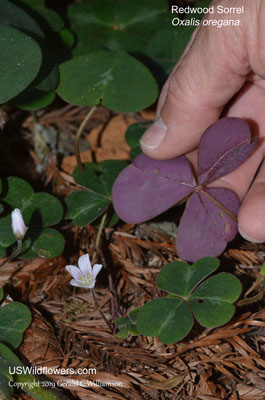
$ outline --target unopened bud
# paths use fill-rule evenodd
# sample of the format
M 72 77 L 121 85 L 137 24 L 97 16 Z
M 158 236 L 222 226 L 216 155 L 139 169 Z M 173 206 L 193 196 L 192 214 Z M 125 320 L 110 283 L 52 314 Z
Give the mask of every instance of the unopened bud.
M 24 237 L 28 228 L 25 225 L 22 214 L 20 210 L 16 208 L 16 209 L 12 211 L 11 217 L 12 221 L 12 227 L 13 233 L 17 240 L 23 240 Z

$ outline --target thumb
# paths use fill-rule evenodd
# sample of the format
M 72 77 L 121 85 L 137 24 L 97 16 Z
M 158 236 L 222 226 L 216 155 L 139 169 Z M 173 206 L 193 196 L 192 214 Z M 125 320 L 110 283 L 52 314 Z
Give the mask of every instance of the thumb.
M 250 70 L 247 60 L 247 46 L 245 41 L 243 16 L 239 26 L 227 26 L 219 28 L 209 25 L 201 25 L 196 35 L 185 54 L 172 72 L 161 93 L 158 105 L 158 111 L 159 117 L 145 133 L 141 140 L 141 146 L 144 153 L 151 157 L 158 159 L 165 159 L 172 158 L 185 153 L 197 147 L 201 135 L 208 126 L 219 118 L 224 106 L 243 85 Z M 220 19 L 220 13 L 217 17 L 212 14 L 207 16 L 206 20 Z M 215 10 L 218 3 L 224 4 L 228 1 L 213 2 Z M 238 3 L 242 4 L 241 0 L 237 0 Z M 235 18 L 232 13 L 230 18 Z M 237 18 L 243 14 L 237 14 Z

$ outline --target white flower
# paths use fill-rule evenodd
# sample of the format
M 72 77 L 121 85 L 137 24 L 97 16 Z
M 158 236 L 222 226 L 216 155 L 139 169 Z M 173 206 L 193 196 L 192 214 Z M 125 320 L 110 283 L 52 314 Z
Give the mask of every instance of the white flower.
M 102 265 L 100 264 L 95 264 L 92 268 L 91 266 L 90 259 L 88 254 L 84 254 L 86 255 L 81 256 L 78 261 L 78 267 L 71 265 L 66 266 L 67 271 L 71 274 L 73 278 L 70 282 L 71 285 L 83 288 L 90 288 L 90 289 L 94 288 L 96 282 L 96 278 L 102 267 Z
M 11 214 L 11 221 L 13 233 L 17 240 L 23 240 L 24 237 L 28 228 L 25 225 L 22 214 L 20 210 L 16 208 L 16 209 L 13 210 Z

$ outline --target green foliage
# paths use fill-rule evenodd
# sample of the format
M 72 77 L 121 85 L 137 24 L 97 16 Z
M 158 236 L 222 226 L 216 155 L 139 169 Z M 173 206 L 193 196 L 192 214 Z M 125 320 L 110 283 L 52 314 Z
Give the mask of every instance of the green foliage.
M 72 29 L 78 37 L 77 45 L 74 51 L 75 56 L 86 54 L 92 51 L 103 49 L 115 51 L 120 49 L 130 53 L 134 53 L 139 52 L 144 53 L 150 35 L 157 31 L 165 23 L 165 19 L 168 13 L 166 0 L 143 0 L 136 5 L 134 0 L 122 0 L 118 2 L 114 2 L 107 0 L 91 0 L 73 4 L 68 8 L 68 15 Z
M 14 103 L 16 106 L 24 110 L 36 110 L 41 109 L 47 106 L 52 103 L 55 97 L 55 95 L 54 91 L 50 91 L 44 92 L 36 88 L 30 86 L 21 93 L 15 98 Z
M 179 59 L 185 48 L 192 34 L 196 27 L 191 26 L 184 27 L 180 26 L 175 28 L 171 27 L 167 27 L 164 29 L 157 31 L 151 39 L 148 45 L 147 49 L 147 53 L 168 75 L 174 67 L 176 63 Z
M 20 257 L 26 258 L 35 257 L 39 255 L 50 258 L 59 255 L 63 251 L 64 245 L 64 240 L 62 235 L 57 231 L 50 227 L 60 222 L 63 216 L 63 209 L 59 200 L 50 194 L 43 192 L 34 193 L 33 188 L 25 181 L 16 177 L 10 177 L 5 181 L 3 181 L 2 197 L 1 200 L 4 206 L 4 215 L 0 220 L 0 246 L 5 248 L 15 243 L 16 240 L 13 234 L 11 226 L 11 211 L 16 208 L 21 209 L 26 226 L 29 227 L 23 243 L 22 250 Z
M 136 323 L 140 308 L 136 308 L 129 313 L 129 317 L 127 318 L 122 317 L 117 319 L 117 327 L 120 331 L 115 335 L 117 338 L 126 339 L 129 335 L 136 336 L 140 334 L 136 327 Z
M 79 105 L 87 105 L 92 106 L 101 103 L 112 110 L 120 112 L 130 112 L 139 110 L 149 106 L 155 101 L 158 94 L 157 84 L 151 74 L 145 66 L 135 59 L 122 51 L 115 51 L 109 52 L 103 50 L 75 58 L 62 64 L 60 67 L 61 80 L 57 90 L 58 94 L 66 101 L 72 104 Z
M 23 304 L 16 301 L 9 303 L 0 308 L 0 341 L 13 348 L 17 348 L 22 341 L 24 331 L 26 330 L 31 322 L 31 314 L 28 308 Z
M 43 39 L 44 35 L 41 29 L 35 20 L 29 14 L 9 0 L 1 0 L 0 5 L 0 23 L 11 26 L 23 32 L 27 35 L 32 37 L 35 39 Z
M 77 168 L 74 171 L 73 175 L 76 181 L 79 185 L 83 186 L 85 190 L 72 192 L 71 194 L 66 197 L 67 210 L 66 217 L 74 220 L 75 224 L 79 226 L 84 226 L 96 220 L 111 204 L 112 188 L 114 181 L 123 168 L 125 168 L 128 164 L 127 162 L 119 160 L 106 160 L 96 164 L 91 162 L 84 164 L 84 171 L 79 172 Z
M 25 367 L 19 359 L 7 346 L 0 342 L 0 395 L 1 399 L 5 399 L 10 400 L 13 393 L 13 385 L 10 385 L 10 381 L 18 382 L 26 393 L 31 397 L 37 400 L 58 400 L 62 397 L 58 397 L 55 392 L 46 389 L 36 377 L 31 374 L 25 372 Z M 11 372 L 15 371 L 19 369 L 19 373 L 12 375 L 11 376 L 9 372 L 9 368 L 11 368 Z
M 52 228 L 42 228 L 41 231 L 36 233 L 36 228 L 38 229 L 38 227 L 31 228 L 30 226 L 28 233 L 25 238 L 23 242 L 22 249 L 20 256 L 22 258 L 31 258 L 35 257 L 40 256 L 48 258 L 52 258 L 57 256 L 61 254 L 64 248 L 64 238 L 61 233 L 56 230 Z
M 67 11 L 70 29 L 66 29 L 63 18 L 55 11 L 46 7 L 44 1 L 22 0 L 1 0 L 0 5 L 0 104 L 21 95 L 14 103 L 25 110 L 37 110 L 52 103 L 57 85 L 59 95 L 67 102 L 77 105 L 95 105 L 101 103 L 112 110 L 120 112 L 133 112 L 147 107 L 156 101 L 158 91 L 155 79 L 161 85 L 179 58 L 189 39 L 194 27 L 176 27 L 171 24 L 172 17 L 166 0 L 143 0 L 136 6 L 134 0 L 90 0 L 78 2 L 70 5 Z M 60 64 L 61 78 L 59 73 L 58 64 Z
M 36 88 L 41 90 L 44 91 L 50 91 L 55 89 L 56 88 L 59 81 L 59 71 L 58 67 L 55 63 L 53 56 L 49 54 L 49 52 L 43 48 L 42 47 L 43 60 L 39 73 L 33 84 Z
M 194 322 L 193 315 L 198 321 L 202 325 L 206 327 L 214 327 L 222 325 L 229 321 L 233 316 L 235 308 L 233 304 L 239 296 L 242 290 L 240 282 L 235 276 L 227 273 L 220 273 L 211 277 L 202 283 L 203 280 L 218 268 L 219 264 L 219 260 L 215 258 L 209 257 L 198 260 L 191 266 L 185 263 L 177 261 L 167 265 L 160 273 L 157 279 L 157 286 L 161 289 L 169 293 L 167 297 L 159 298 L 147 303 L 140 309 L 137 321 L 137 328 L 142 334 L 150 336 L 158 336 L 161 342 L 168 344 L 176 342 L 184 338 L 192 328 Z
M 4 257 L 5 255 L 5 248 L 2 246 L 0 246 L 0 259 Z
M 45 2 L 26 0 L 1 0 L 0 7 L 0 53 L 1 57 L 0 66 L 0 103 L 3 103 L 20 94 L 19 98 L 15 99 L 15 104 L 25 110 L 37 110 L 50 104 L 54 99 L 55 95 L 54 91 L 59 81 L 59 71 L 56 60 L 60 61 L 70 40 L 73 45 L 73 36 L 65 33 L 64 26 L 64 22 L 61 16 L 53 10 L 49 9 L 45 7 Z M 54 49 L 54 41 L 57 42 L 57 50 Z
M 41 9 L 45 8 L 45 0 L 18 0 L 22 3 L 24 3 L 24 5 L 30 7 L 34 9 L 36 8 L 37 9 Z
M 22 32 L 10 26 L 0 24 L 0 103 L 4 103 L 15 96 L 26 88 L 33 80 L 36 76 L 40 68 L 42 58 L 41 51 L 38 45 L 31 37 L 26 35 Z
M 37 21 L 45 33 L 47 32 L 45 31 L 54 31 L 58 32 L 62 30 L 64 27 L 64 22 L 61 16 L 56 12 L 54 10 L 43 7 L 37 7 L 34 9 L 35 13 L 35 17 Z
M 8 215 L 6 216 L 1 218 L 0 221 L 0 243 L 1 247 L 5 249 L 7 247 L 14 243 L 16 239 L 15 238 L 12 231 L 11 224 L 11 220 L 10 215 Z
M 46 8 L 44 2 L 39 2 L 12 0 L 1 0 L 0 5 L 0 54 L 1 58 L 0 65 L 0 104 L 12 99 L 20 93 L 20 97 L 15 102 L 17 106 L 27 110 L 34 110 L 42 108 L 46 106 L 52 102 L 55 96 L 55 89 L 59 81 L 59 70 L 53 54 L 49 49 L 52 45 L 54 36 L 60 37 L 61 33 L 64 29 L 64 22 L 60 15 L 53 10 Z M 62 40 L 58 42 L 59 50 L 56 51 L 61 56 L 62 52 L 60 48 Z M 49 93 L 40 93 L 39 90 Z
M 131 125 L 127 128 L 125 135 L 125 139 L 127 143 L 131 148 L 131 150 L 130 155 L 132 160 L 138 155 L 141 153 L 141 149 L 139 143 L 140 140 L 145 131 L 151 124 L 151 122 L 145 121 L 141 122 L 138 122 Z
M 0 397 L 4 399 L 11 399 L 12 393 L 13 395 L 13 390 L 12 386 L 10 386 L 9 382 L 12 378 L 12 377 L 9 372 L 9 367 L 17 366 L 21 366 L 23 365 L 16 355 L 5 345 L 2 343 L 0 343 Z
M 24 331 L 27 329 L 31 322 L 31 314 L 28 308 L 24 304 L 14 301 L 1 306 L 0 309 L 0 399 L 10 399 L 13 394 L 13 385 L 10 385 L 10 380 L 20 382 L 24 391 L 29 394 L 35 399 L 44 400 L 58 400 L 57 396 L 51 392 L 44 389 L 38 379 L 23 370 L 24 366 L 17 356 L 13 352 L 12 350 L 18 348 L 22 341 Z M 0 301 L 4 295 L 2 289 L 0 289 Z

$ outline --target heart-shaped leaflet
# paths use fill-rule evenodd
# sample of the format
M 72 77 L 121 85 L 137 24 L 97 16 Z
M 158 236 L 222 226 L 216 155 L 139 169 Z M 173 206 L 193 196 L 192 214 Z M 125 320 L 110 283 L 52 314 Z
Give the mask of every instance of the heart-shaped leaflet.
M 200 258 L 220 255 L 226 247 L 227 242 L 234 238 L 237 232 L 237 214 L 240 204 L 238 197 L 232 190 L 220 187 L 211 189 L 208 185 L 217 179 L 231 172 L 244 162 L 254 150 L 258 141 L 257 137 L 251 140 L 250 128 L 246 122 L 238 118 L 225 118 L 219 120 L 210 126 L 201 137 L 198 150 L 198 184 L 193 175 L 189 162 L 184 155 L 171 160 L 154 160 L 143 154 L 139 155 L 130 166 L 124 169 L 117 178 L 113 187 L 113 202 L 115 210 L 121 219 L 129 223 L 140 223 L 155 217 L 171 207 L 189 197 L 186 208 L 180 222 L 177 234 L 177 252 L 181 258 L 193 262 Z

